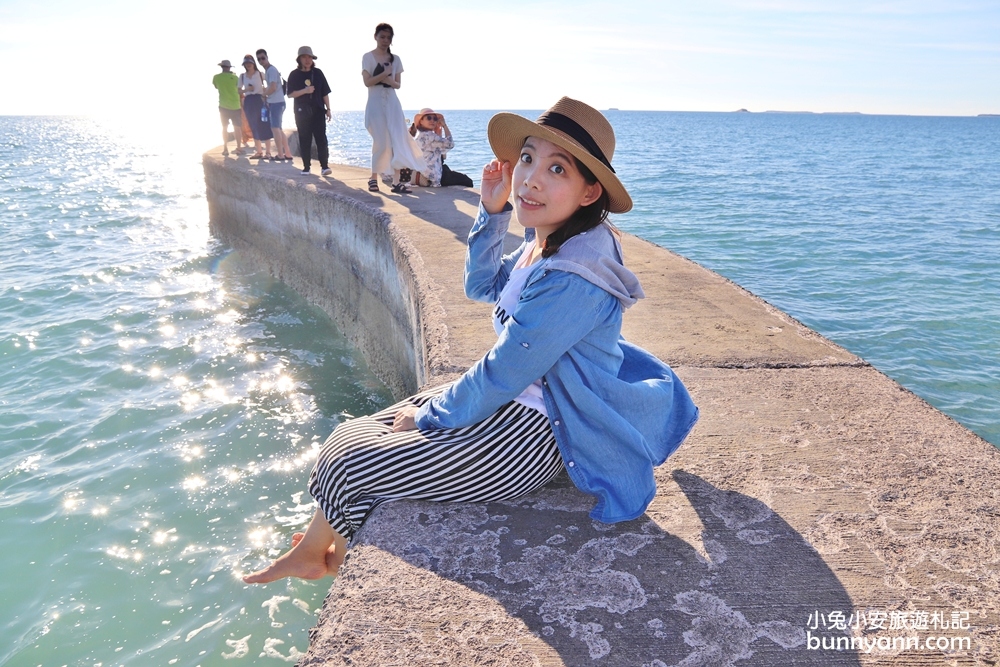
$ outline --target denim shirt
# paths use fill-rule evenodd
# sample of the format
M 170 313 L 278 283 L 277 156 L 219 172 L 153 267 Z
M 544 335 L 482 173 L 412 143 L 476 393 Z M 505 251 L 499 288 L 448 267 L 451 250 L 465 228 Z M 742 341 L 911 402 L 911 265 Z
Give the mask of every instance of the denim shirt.
M 633 519 L 641 515 L 655 496 L 656 486 L 653 469 L 675 451 L 697 421 L 698 411 L 682 383 L 668 366 L 651 354 L 621 338 L 622 311 L 643 296 L 637 278 L 623 266 L 619 242 L 606 224 L 565 241 L 557 254 L 537 262 L 525 285 L 511 319 L 491 350 L 443 393 L 420 408 L 414 418 L 420 430 L 467 427 L 484 420 L 540 377 L 551 427 L 570 478 L 580 490 L 597 498 L 590 517 L 608 523 Z M 525 245 L 534 238 L 534 230 L 526 229 L 526 242 L 511 255 L 502 256 L 503 241 L 511 218 L 510 204 L 501 212 L 490 216 L 481 206 L 470 233 L 465 273 L 465 292 L 471 299 L 495 303 Z

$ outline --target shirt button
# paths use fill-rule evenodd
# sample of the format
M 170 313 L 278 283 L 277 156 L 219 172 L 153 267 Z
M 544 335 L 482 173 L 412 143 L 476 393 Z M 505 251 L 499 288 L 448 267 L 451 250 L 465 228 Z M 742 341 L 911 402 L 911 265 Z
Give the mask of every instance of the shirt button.
M 560 425 L 560 421 L 559 420 L 555 420 L 553 424 L 557 426 Z
M 567 464 L 569 468 L 575 467 L 575 463 L 572 461 L 571 461 Z

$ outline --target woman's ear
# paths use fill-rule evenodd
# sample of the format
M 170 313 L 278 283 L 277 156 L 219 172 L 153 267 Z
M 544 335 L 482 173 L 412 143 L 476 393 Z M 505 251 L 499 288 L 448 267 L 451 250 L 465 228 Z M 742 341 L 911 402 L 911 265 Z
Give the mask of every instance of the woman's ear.
M 598 180 L 595 183 L 588 185 L 585 189 L 583 198 L 580 204 L 582 206 L 588 206 L 598 200 L 601 196 L 603 192 L 603 187 Z

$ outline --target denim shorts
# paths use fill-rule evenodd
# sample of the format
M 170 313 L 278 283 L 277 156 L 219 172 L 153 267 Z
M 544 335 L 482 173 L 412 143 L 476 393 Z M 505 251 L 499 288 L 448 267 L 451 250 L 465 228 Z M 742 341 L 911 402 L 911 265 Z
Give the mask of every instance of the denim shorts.
M 278 103 L 268 103 L 270 119 L 270 125 L 272 129 L 277 129 L 282 127 L 282 119 L 283 113 L 286 107 L 286 103 L 283 101 Z

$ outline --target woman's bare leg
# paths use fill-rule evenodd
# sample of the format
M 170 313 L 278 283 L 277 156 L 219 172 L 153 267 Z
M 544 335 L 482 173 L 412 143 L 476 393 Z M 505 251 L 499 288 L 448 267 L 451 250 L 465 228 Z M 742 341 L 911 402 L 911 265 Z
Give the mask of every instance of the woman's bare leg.
M 327 550 L 326 560 L 330 575 L 335 576 L 343 562 L 346 554 L 346 542 L 339 550 L 336 543 Z M 292 535 L 291 542 L 293 547 L 303 539 L 305 533 L 297 532 Z
M 244 583 L 268 583 L 287 577 L 297 577 L 305 579 L 317 579 L 327 576 L 335 576 L 344 559 L 347 540 L 334 531 L 321 511 L 317 510 L 305 533 L 300 540 L 293 540 L 293 547 L 265 568 L 243 577 Z

